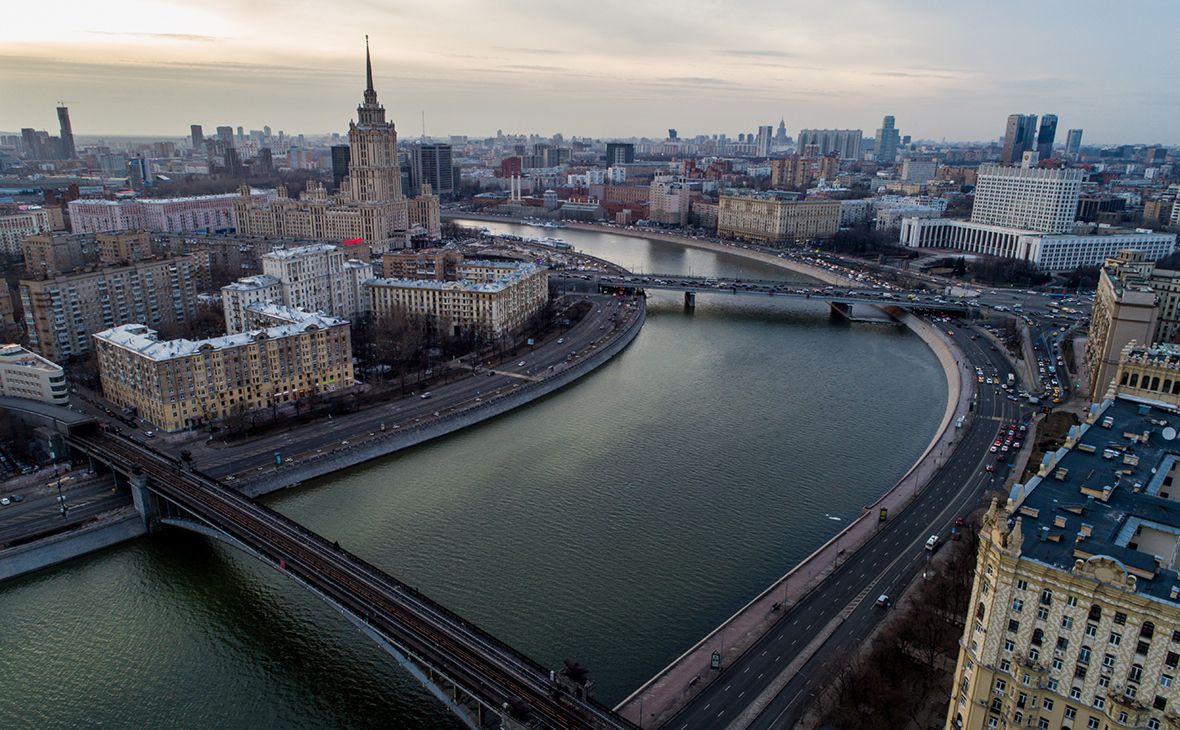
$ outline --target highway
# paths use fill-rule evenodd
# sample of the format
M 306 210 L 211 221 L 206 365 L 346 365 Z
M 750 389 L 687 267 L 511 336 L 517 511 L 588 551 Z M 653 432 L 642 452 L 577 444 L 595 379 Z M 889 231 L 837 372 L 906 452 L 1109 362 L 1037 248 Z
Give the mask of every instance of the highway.
M 479 368 L 476 374 L 471 374 L 469 365 L 456 366 L 452 363 L 438 363 L 435 368 L 462 368 L 457 380 L 444 384 L 431 385 L 427 399 L 420 394 L 330 419 L 293 427 L 280 433 L 222 448 L 213 448 L 200 443 L 189 445 L 196 465 L 204 472 L 220 478 L 233 477 L 230 481 L 243 480 L 274 466 L 276 452 L 284 459 L 298 460 L 355 444 L 364 439 L 380 436 L 382 424 L 387 431 L 418 426 L 436 417 L 479 406 L 484 401 L 509 392 L 573 365 L 610 338 L 616 321 L 622 326 L 638 313 L 625 299 L 602 295 L 577 295 L 590 301 L 592 308 L 587 316 L 564 333 L 498 366 Z
M 143 449 L 128 439 L 95 429 L 90 433 L 69 436 L 71 443 L 123 470 L 141 469 L 149 480 L 149 488 L 174 505 L 192 521 L 207 524 L 249 547 L 306 587 L 344 609 L 405 652 L 459 683 L 468 692 L 476 694 L 485 704 L 522 722 L 538 722 L 528 727 L 575 728 L 629 728 L 633 726 L 593 700 L 581 699 L 555 679 L 550 671 L 415 590 L 305 528 L 209 478 L 179 469 L 175 461 Z
M 126 491 L 117 492 L 109 476 L 72 480 L 62 486 L 68 513 L 63 517 L 60 509 L 57 489 L 42 482 L 32 486 L 3 493 L 9 498 L 14 494 L 20 494 L 22 501 L 0 507 L 0 546 L 57 532 L 69 527 L 86 522 L 98 515 L 111 510 L 130 505 L 131 501 Z
M 955 519 L 975 509 L 985 488 L 1002 483 L 1008 469 L 999 467 L 994 475 L 985 471 L 985 466 L 996 461 L 989 448 L 1003 422 L 1012 422 L 1023 415 L 1020 405 L 1008 399 L 1008 393 L 990 385 L 981 385 L 973 420 L 965 428 L 952 455 L 921 494 L 904 511 L 891 517 L 865 545 L 848 556 L 825 581 L 787 611 L 775 626 L 662 727 L 672 730 L 701 730 L 725 727 L 739 718 L 823 628 L 844 614 L 845 618 L 826 641 L 753 721 L 752 728 L 791 728 L 812 695 L 825 687 L 827 674 L 842 664 L 842 658 L 856 651 L 885 613 L 874 604 L 877 594 L 895 596 L 921 570 L 929 554 L 923 544 L 935 532 L 945 539 Z M 1006 375 L 1013 369 L 1002 353 L 991 349 L 984 338 L 970 340 L 971 329 L 960 325 L 958 339 L 972 366 L 965 376 L 974 378 L 974 366 Z

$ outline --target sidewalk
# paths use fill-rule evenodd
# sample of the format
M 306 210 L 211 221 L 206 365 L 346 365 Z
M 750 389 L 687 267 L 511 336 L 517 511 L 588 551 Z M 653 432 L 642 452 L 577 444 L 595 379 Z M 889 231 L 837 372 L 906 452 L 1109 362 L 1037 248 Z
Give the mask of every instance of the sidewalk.
M 713 651 L 721 652 L 723 666 L 730 664 L 765 633 L 781 616 L 781 610 L 796 603 L 833 571 L 840 556 L 860 548 L 879 527 L 879 510 L 886 509 L 891 517 L 909 504 L 943 464 L 957 441 L 960 430 L 953 426 L 959 416 L 966 417 L 965 427 L 971 422 L 970 404 L 975 380 L 951 337 L 913 315 L 901 314 L 902 321 L 924 340 L 937 355 L 947 375 L 947 405 L 937 434 L 915 464 L 893 487 L 875 502 L 865 506 L 862 514 L 841 531 L 618 705 L 614 710 L 643 727 L 655 727 L 669 717 L 720 674 L 708 670 Z

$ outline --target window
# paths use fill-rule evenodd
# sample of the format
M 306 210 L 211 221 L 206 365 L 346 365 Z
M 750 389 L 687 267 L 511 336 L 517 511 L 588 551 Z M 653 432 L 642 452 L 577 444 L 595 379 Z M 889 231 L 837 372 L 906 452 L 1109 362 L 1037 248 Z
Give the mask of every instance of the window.
M 1046 697 L 1042 699 L 1042 708 L 1049 711 L 1053 710 L 1054 702 L 1051 698 Z
M 1095 696 L 1092 705 L 1097 709 L 1104 709 L 1105 705 L 1105 698 L 1101 696 Z
M 1063 616 L 1061 625 L 1063 629 L 1069 630 L 1073 628 L 1073 619 L 1068 616 Z
M 1052 669 L 1055 671 L 1061 671 L 1063 667 L 1063 662 L 1059 658 L 1054 658 L 1051 663 Z
M 1118 625 L 1125 625 L 1127 617 L 1125 613 L 1120 612 L 1116 612 L 1114 618 L 1114 623 Z
M 1015 633 L 1019 631 L 1019 621 L 1015 620 L 1009 620 L 1008 625 L 1008 631 Z M 1039 643 L 1038 641 L 1033 643 Z
M 1154 624 L 1149 621 L 1143 624 L 1140 631 L 1140 638 L 1150 641 L 1154 635 Z
M 1010 653 L 1014 651 L 1015 646 L 1013 640 L 1005 640 L 1004 645 L 1004 650 L 1006 653 Z
M 1097 634 L 1097 626 L 1093 624 L 1087 624 L 1084 632 L 1086 637 L 1091 638 L 1095 638 Z
M 1047 620 L 1049 616 L 1049 612 L 1047 607 L 1043 606 L 1038 606 L 1037 617 L 1040 620 Z
M 1082 664 L 1088 664 L 1090 661 L 1092 652 L 1089 646 L 1084 646 L 1079 650 L 1078 662 Z
M 1016 589 L 1022 591 L 1028 589 L 1028 584 L 1026 580 L 1021 579 L 1016 581 Z
M 1022 612 L 1024 603 L 1022 599 L 1016 598 L 1018 599 L 1013 599 L 1012 606 L 1012 611 L 1016 613 Z
M 1064 637 L 1058 637 L 1056 644 L 1056 649 L 1064 652 L 1068 649 L 1069 643 L 1068 639 Z
M 1104 689 L 1109 687 L 1110 682 L 1110 678 L 1105 676 L 1100 676 L 1098 679 L 1098 687 Z
M 1180 654 L 1173 652 L 1168 652 L 1165 659 L 1165 665 L 1171 669 L 1176 669 L 1178 664 L 1180 664 Z
M 1078 599 L 1074 596 L 1068 596 L 1067 599 L 1067 607 L 1072 608 L 1076 608 L 1078 604 Z
M 1052 591 L 1048 589 L 1044 589 L 1041 594 L 1040 599 L 1040 603 L 1043 605 L 1048 606 L 1052 604 Z
M 1099 719 L 1094 717 L 1089 717 L 1087 724 L 1087 728 L 1090 730 L 1099 730 L 1100 724 Z
M 1160 676 L 1159 682 L 1161 686 L 1166 688 L 1172 686 L 1173 682 L 1173 677 L 1170 675 L 1164 674 Z
M 1147 725 L 1148 730 L 1160 730 L 1160 724 L 1158 719 L 1152 718 L 1148 720 Z
M 1128 675 L 1128 681 L 1138 683 L 1141 681 L 1143 672 L 1143 666 L 1139 664 L 1134 664 L 1131 669 Z
M 1046 684 L 1047 687 L 1050 691 L 1057 692 L 1059 684 L 1057 679 L 1051 677 Z
M 1070 706 L 1066 706 L 1064 710 L 1064 719 L 1071 720 L 1076 718 L 1076 709 Z
M 1011 662 L 1006 659 L 1000 661 L 1000 670 L 1007 673 L 1011 671 Z
M 1116 646 L 1120 645 L 1122 636 L 1121 634 L 1115 632 L 1111 632 L 1109 638 L 1109 644 Z
M 1163 696 L 1155 695 L 1153 703 L 1153 708 L 1161 711 L 1166 709 L 1167 705 L 1167 700 Z
M 1098 623 L 1101 619 L 1101 607 L 1094 603 L 1089 609 L 1087 621 Z
M 1069 691 L 1069 698 L 1076 700 L 1081 700 L 1081 691 L 1079 687 L 1071 687 Z
M 1180 642 L 1180 631 L 1173 631 L 1172 634 L 1172 642 Z
M 1111 654 L 1105 654 L 1103 660 L 1103 666 L 1109 668 L 1114 668 L 1116 661 L 1116 657 Z

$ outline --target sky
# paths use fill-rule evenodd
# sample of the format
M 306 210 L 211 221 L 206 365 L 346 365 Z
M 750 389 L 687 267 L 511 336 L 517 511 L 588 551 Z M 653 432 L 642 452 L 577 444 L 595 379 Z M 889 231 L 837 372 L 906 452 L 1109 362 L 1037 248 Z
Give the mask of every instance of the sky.
M 1180 143 L 1180 91 L 1174 79 L 1178 0 L 991 0 L 983 2 L 908 0 L 677 0 L 416 0 L 53 0 L 44 12 L 7 13 L 0 25 L 0 131 L 31 127 L 58 133 L 54 106 L 65 100 L 76 135 L 187 135 L 189 124 L 281 129 L 291 133 L 345 132 L 364 88 L 364 35 L 370 34 L 377 93 L 404 139 L 426 134 L 486 136 L 496 132 L 663 138 L 671 126 L 684 137 L 707 133 L 739 134 L 784 119 L 790 135 L 802 128 L 862 128 L 870 135 L 890 113 L 901 131 L 919 139 L 990 140 L 1001 136 L 1008 113 L 1057 113 L 1060 142 L 1067 128 L 1084 127 L 1086 143 Z

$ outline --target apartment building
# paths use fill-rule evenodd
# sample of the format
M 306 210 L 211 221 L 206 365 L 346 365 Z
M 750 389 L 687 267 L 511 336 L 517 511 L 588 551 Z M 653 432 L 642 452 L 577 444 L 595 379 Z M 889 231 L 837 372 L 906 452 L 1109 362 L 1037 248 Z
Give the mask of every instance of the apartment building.
M 68 403 L 68 387 L 63 368 L 55 363 L 28 350 L 17 344 L 0 345 L 0 395 L 30 399 L 52 404 L 61 405 Z
M 691 200 L 691 191 L 689 183 L 669 175 L 660 175 L 655 177 L 650 185 L 649 199 L 649 220 L 662 225 L 683 226 L 687 224 Z
M 139 322 L 157 327 L 188 322 L 196 311 L 196 290 L 192 260 L 188 257 L 176 257 L 38 279 L 21 280 L 19 286 L 29 344 L 40 354 L 55 361 L 84 355 L 92 350 L 91 333 L 124 323 Z
M 416 250 L 390 252 L 384 253 L 382 260 L 383 268 L 382 277 L 388 279 L 416 279 L 457 280 L 457 265 L 464 260 L 463 254 L 455 250 L 443 249 L 420 249 Z
M 1175 409 L 1117 396 L 1092 407 L 1083 424 L 1071 428 L 1064 447 L 1046 454 L 1034 477 L 1014 487 L 1006 500 L 994 500 L 983 518 L 973 587 L 954 676 L 946 727 L 978 729 L 1027 727 L 1117 730 L 1175 728 L 1180 720 L 1180 538 L 1180 494 L 1174 483 L 1180 458 L 1171 428 L 1180 423 Z
M 1117 393 L 1130 400 L 1144 400 L 1162 404 L 1180 410 L 1180 347 L 1165 343 L 1149 346 L 1132 341 L 1122 350 L 1115 374 L 1103 399 L 1113 399 Z
M 49 212 L 42 208 L 35 208 L 8 215 L 0 215 L 0 253 L 11 255 L 21 255 L 20 244 L 25 237 L 37 234 L 46 233 L 52 230 L 52 223 Z
M 413 316 L 426 318 L 454 336 L 469 331 L 487 340 L 508 336 L 518 331 L 535 315 L 543 309 L 548 300 L 548 274 L 546 268 L 532 263 L 477 261 L 467 261 L 459 265 L 458 276 L 464 277 L 454 281 L 391 279 L 377 279 L 366 282 L 370 310 L 375 318 Z
M 838 231 L 841 214 L 840 202 L 832 200 L 792 200 L 793 196 L 776 193 L 742 193 L 731 192 L 720 195 L 718 206 L 718 233 L 719 237 L 755 241 L 768 244 L 799 243 L 832 236 Z
M 104 396 L 114 403 L 137 410 L 138 415 L 166 432 L 204 425 L 214 421 L 267 408 L 275 408 L 322 393 L 337 391 L 354 386 L 350 329 L 345 320 L 271 305 L 259 307 L 256 314 L 273 325 L 205 340 L 160 340 L 156 331 L 142 324 L 124 324 L 93 335 Z

